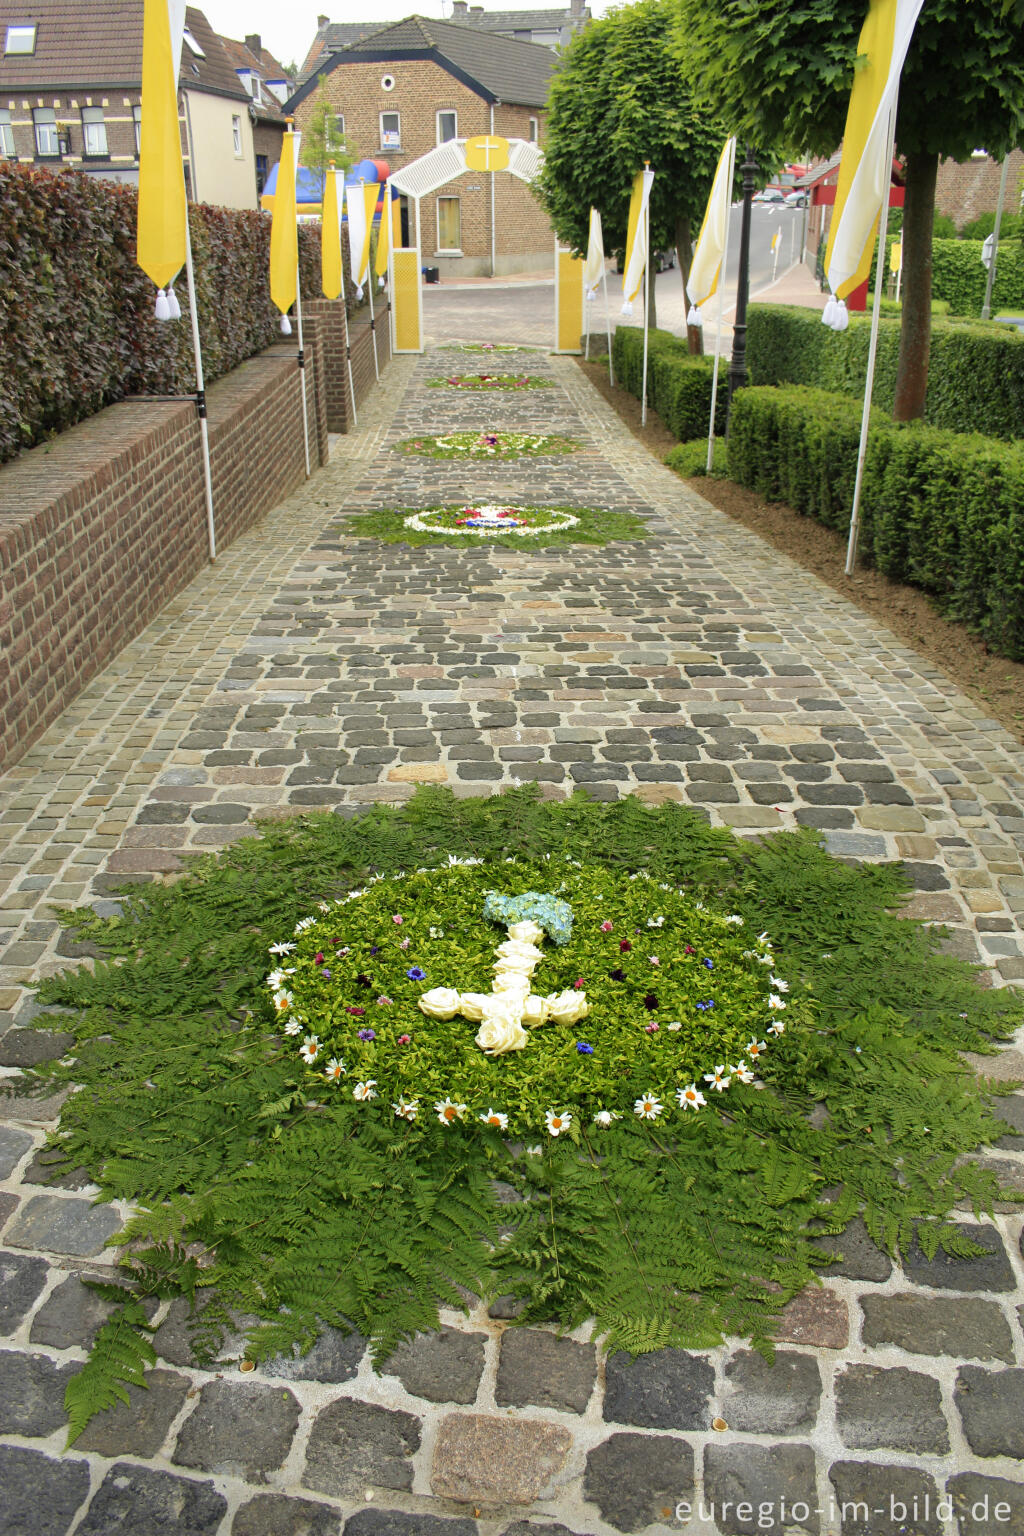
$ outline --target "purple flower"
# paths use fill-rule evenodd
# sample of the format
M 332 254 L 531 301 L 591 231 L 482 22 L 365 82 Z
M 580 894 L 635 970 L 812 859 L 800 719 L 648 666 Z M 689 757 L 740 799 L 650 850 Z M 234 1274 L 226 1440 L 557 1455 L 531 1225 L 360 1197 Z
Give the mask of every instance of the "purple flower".
M 358 1038 L 363 1041 L 373 1041 L 376 1037 L 375 1031 L 372 1029 L 362 1029 L 358 1031 Z
M 360 973 L 356 978 L 357 984 L 364 987 L 372 986 L 372 979 L 364 973 Z
M 709 958 L 705 957 L 702 961 L 703 966 L 710 970 L 714 969 L 714 962 Z
M 658 1000 L 655 994 L 649 992 L 644 998 L 644 1006 L 649 1011 L 654 1011 L 658 1006 Z
M 379 946 L 374 945 L 370 948 L 369 953 L 371 956 L 377 954 L 379 951 Z
M 331 979 L 332 973 L 330 969 L 325 967 L 322 971 L 322 975 L 324 979 L 329 980 Z
M 631 951 L 632 945 L 630 941 L 624 939 L 619 942 L 619 951 L 625 953 Z
M 707 1011 L 714 1008 L 715 1004 L 713 998 L 710 998 L 705 1001 L 696 1003 L 696 1007 L 698 1011 Z
M 407 978 L 414 980 L 420 980 L 425 979 L 426 973 L 420 966 L 414 966 L 406 970 Z
M 577 1052 L 582 1055 L 592 1055 L 594 1052 L 594 1047 L 587 1042 L 579 1041 L 576 1045 Z
M 610 979 L 621 982 L 626 980 L 625 972 L 619 968 L 608 973 Z

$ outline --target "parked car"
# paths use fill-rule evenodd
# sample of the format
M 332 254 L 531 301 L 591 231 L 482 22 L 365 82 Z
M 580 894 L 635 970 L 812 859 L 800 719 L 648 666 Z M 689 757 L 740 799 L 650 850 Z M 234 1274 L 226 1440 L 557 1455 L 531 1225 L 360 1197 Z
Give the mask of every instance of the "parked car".
M 808 196 L 806 191 L 802 190 L 793 190 L 784 195 L 784 202 L 787 207 L 800 208 L 806 207 L 808 203 Z
M 769 204 L 783 204 L 785 200 L 783 192 L 778 187 L 768 187 L 754 194 L 752 201 L 756 203 Z
M 652 263 L 656 272 L 659 272 L 676 267 L 676 255 L 675 250 L 666 250 L 656 251 L 652 253 Z

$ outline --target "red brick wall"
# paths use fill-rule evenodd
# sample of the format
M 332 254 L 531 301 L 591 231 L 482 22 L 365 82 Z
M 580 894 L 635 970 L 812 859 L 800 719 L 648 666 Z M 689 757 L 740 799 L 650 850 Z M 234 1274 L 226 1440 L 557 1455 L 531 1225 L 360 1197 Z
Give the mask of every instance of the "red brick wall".
M 353 420 L 353 415 L 347 363 L 343 306 L 335 301 L 315 300 L 304 304 L 304 316 L 324 327 L 324 390 L 327 430 L 346 434 Z M 357 406 L 367 392 L 377 384 L 373 353 L 373 338 L 376 337 L 378 364 L 382 372 L 390 358 L 390 318 L 385 294 L 374 296 L 375 326 L 371 332 L 368 304 L 364 303 L 349 318 L 349 341 Z
M 0 611 L 0 764 L 11 765 L 115 653 L 136 636 L 207 561 L 208 551 L 199 426 L 193 402 L 130 400 L 114 405 L 0 469 L 0 568 L 5 572 Z M 304 481 L 301 404 L 294 338 L 246 362 L 210 388 L 208 401 L 214 509 L 218 548 L 222 549 Z M 327 462 L 327 394 L 321 321 L 311 316 L 306 338 L 311 467 Z
M 936 210 L 951 217 L 959 229 L 982 213 L 996 210 L 998 199 L 1001 163 L 986 157 L 961 163 L 948 159 L 939 163 L 936 188 Z M 1003 210 L 1012 213 L 1019 207 L 1024 173 L 1024 150 L 1014 150 L 1010 155 Z

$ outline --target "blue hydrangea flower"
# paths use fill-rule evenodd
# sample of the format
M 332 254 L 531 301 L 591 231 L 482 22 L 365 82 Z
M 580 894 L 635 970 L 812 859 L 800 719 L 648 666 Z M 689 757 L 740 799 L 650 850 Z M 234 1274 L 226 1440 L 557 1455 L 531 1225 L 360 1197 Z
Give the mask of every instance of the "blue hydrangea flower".
M 530 892 L 511 897 L 492 891 L 486 893 L 483 911 L 483 918 L 508 926 L 521 921 L 532 920 L 545 931 L 555 944 L 562 945 L 568 943 L 571 937 L 573 914 L 570 904 L 550 894 Z

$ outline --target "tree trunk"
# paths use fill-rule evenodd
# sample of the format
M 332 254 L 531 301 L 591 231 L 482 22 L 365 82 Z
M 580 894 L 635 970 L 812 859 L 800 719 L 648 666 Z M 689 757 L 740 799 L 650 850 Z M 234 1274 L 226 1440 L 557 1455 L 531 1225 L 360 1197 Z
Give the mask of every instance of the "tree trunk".
M 689 312 L 689 302 L 686 287 L 693 258 L 693 248 L 690 229 L 690 221 L 686 218 L 677 218 L 675 233 L 677 260 L 683 286 L 684 314 Z M 689 352 L 693 355 L 703 355 L 703 328 L 687 325 L 686 332 Z
M 924 152 L 909 154 L 906 161 L 906 184 L 902 240 L 903 281 L 902 318 L 893 415 L 900 422 L 924 417 L 930 347 L 932 275 L 932 239 L 938 155 Z M 876 280 L 884 282 L 884 272 L 876 274 Z

